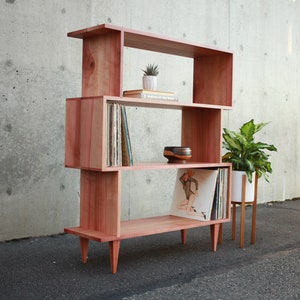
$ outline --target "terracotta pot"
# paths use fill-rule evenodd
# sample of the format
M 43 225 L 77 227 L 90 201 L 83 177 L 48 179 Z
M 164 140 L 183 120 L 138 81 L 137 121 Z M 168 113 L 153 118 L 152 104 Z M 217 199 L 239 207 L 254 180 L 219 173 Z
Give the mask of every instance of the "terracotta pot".
M 143 89 L 148 90 L 157 90 L 157 76 L 143 76 Z
M 246 172 L 242 171 L 237 171 L 233 170 L 232 173 L 232 201 L 237 202 L 242 202 L 242 176 L 245 175 L 246 177 Z M 245 202 L 250 202 L 254 201 L 255 185 L 255 179 L 256 173 L 253 173 L 252 183 L 249 182 L 247 178 L 246 179 L 246 193 Z

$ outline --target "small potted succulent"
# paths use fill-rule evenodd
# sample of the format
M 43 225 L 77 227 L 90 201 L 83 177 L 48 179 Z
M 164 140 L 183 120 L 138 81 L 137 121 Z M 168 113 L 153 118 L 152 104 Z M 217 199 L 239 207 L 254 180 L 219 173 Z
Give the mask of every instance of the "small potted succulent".
M 261 142 L 255 142 L 254 135 L 269 123 L 263 123 L 255 124 L 253 118 L 251 120 L 243 124 L 239 131 L 231 131 L 225 128 L 223 130 L 223 146 L 228 152 L 222 156 L 223 162 L 231 162 L 233 170 L 232 181 L 232 191 L 233 201 L 240 202 L 241 194 L 241 189 L 242 175 L 246 174 L 247 178 L 246 189 L 246 202 L 252 201 L 254 196 L 254 187 L 253 180 L 254 176 L 263 177 L 269 182 L 268 173 L 272 173 L 271 163 L 269 160 L 269 155 L 263 150 L 273 151 L 277 151 L 277 148 L 273 145 Z
M 158 65 L 152 64 L 148 64 L 144 70 L 142 70 L 144 75 L 143 76 L 143 89 L 148 90 L 157 90 L 157 75 L 159 74 L 159 70 Z

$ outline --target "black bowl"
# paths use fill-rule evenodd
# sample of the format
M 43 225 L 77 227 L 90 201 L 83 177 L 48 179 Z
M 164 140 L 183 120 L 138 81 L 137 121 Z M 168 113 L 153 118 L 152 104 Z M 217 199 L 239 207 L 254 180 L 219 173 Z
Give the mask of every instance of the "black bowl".
M 190 148 L 185 146 L 168 146 L 164 148 L 164 152 L 163 155 L 168 159 L 168 163 L 186 163 L 186 161 L 192 157 L 192 152 Z

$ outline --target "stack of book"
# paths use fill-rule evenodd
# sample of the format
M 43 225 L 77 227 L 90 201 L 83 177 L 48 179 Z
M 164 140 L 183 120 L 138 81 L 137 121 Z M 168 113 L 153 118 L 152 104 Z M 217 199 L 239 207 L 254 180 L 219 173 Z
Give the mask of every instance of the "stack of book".
M 107 166 L 129 166 L 133 165 L 133 161 L 131 145 L 130 139 L 127 119 L 126 110 L 125 106 L 121 105 L 117 103 L 108 103 L 107 112 Z
M 152 90 L 139 89 L 137 90 L 128 90 L 123 92 L 123 96 L 126 97 L 136 98 L 147 99 L 166 100 L 171 100 L 178 101 L 177 97 L 176 96 L 173 92 L 168 92 Z
M 226 168 L 219 168 L 215 191 L 213 203 L 211 218 L 213 220 L 226 218 L 227 212 L 227 191 L 228 181 L 227 183 L 228 169 Z

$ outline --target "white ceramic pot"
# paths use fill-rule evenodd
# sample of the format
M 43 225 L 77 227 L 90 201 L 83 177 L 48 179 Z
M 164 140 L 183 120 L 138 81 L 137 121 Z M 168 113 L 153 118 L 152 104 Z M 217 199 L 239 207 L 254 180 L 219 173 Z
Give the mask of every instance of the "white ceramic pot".
M 157 76 L 143 76 L 143 89 L 148 90 L 157 90 Z
M 232 173 L 232 201 L 238 202 L 242 202 L 242 176 L 247 174 L 243 171 L 237 171 L 233 170 Z M 255 185 L 255 179 L 256 173 L 253 173 L 252 183 L 250 183 L 246 176 L 246 193 L 245 202 L 250 202 L 254 201 Z

